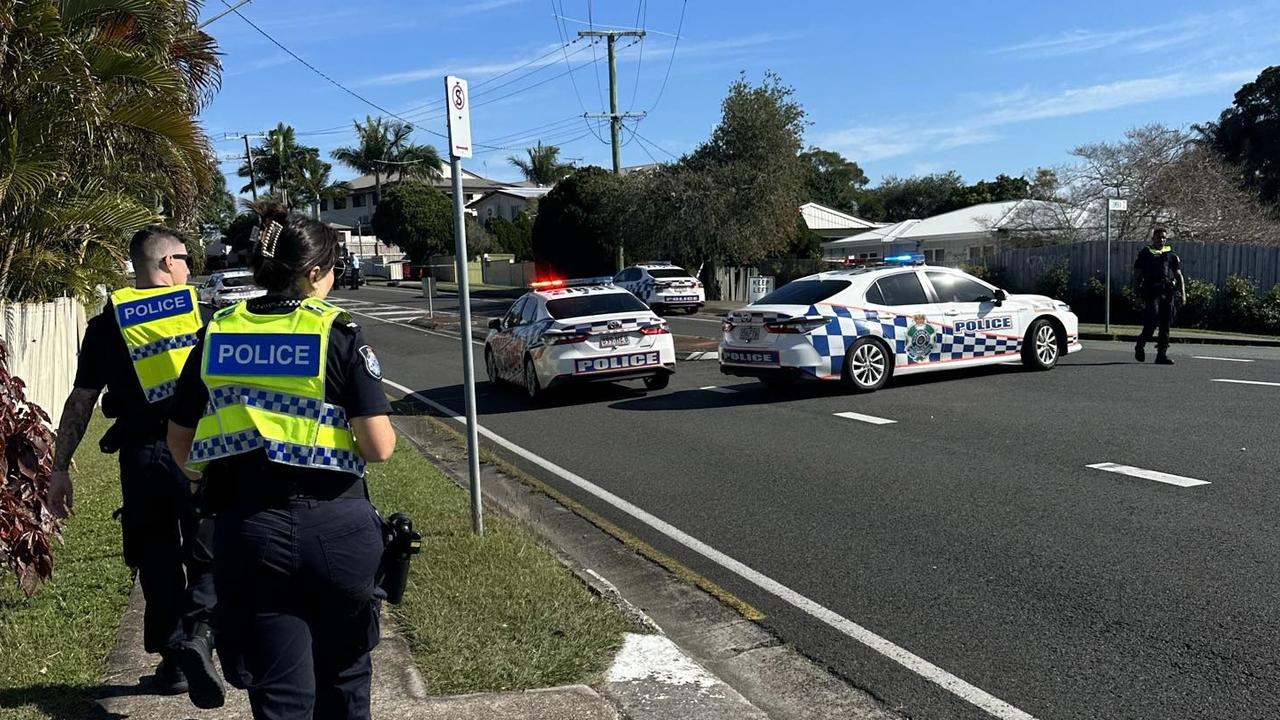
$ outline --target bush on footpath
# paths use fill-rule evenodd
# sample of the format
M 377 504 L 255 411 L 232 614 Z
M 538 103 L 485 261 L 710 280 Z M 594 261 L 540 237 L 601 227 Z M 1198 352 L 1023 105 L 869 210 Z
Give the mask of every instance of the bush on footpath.
M 1037 281 L 1037 292 L 1050 298 L 1066 300 L 1070 297 L 1070 284 L 1071 274 L 1066 259 L 1061 259 L 1045 271 Z

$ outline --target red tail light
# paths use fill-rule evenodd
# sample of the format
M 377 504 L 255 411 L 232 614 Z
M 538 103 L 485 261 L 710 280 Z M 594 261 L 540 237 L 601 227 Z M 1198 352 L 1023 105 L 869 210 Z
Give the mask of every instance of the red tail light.
M 694 286 L 696 289 L 700 289 L 704 287 L 702 282 L 698 281 L 695 281 Z
M 640 328 L 643 335 L 654 335 L 669 334 L 669 330 L 664 326 L 649 326 L 649 327 Z
M 588 339 L 589 335 L 585 334 L 576 334 L 572 335 L 552 336 L 547 336 L 552 345 L 561 345 L 572 344 L 582 342 Z
M 803 334 L 813 330 L 825 324 L 825 321 L 803 320 L 798 321 L 790 321 L 767 323 L 764 326 L 767 332 L 775 334 Z

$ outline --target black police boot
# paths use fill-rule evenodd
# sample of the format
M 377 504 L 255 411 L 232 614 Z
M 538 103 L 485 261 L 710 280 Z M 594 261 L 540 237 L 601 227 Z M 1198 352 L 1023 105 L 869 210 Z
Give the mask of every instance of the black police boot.
M 1158 365 L 1171 365 L 1175 364 L 1173 360 L 1168 357 L 1164 352 L 1160 352 L 1157 356 L 1154 362 Z
M 1145 354 L 1145 349 L 1143 345 L 1136 345 L 1135 348 L 1134 354 L 1136 361 L 1141 362 L 1145 362 L 1146 355 Z
M 188 686 L 187 691 L 192 704 L 201 709 L 211 709 L 221 707 L 225 701 L 225 688 L 212 659 L 213 637 L 210 628 L 202 623 L 198 623 L 190 637 L 178 644 L 176 657 L 187 679 Z
M 151 681 L 158 693 L 164 695 L 173 695 L 188 692 L 189 684 L 184 673 L 171 655 L 163 658 L 157 666 Z

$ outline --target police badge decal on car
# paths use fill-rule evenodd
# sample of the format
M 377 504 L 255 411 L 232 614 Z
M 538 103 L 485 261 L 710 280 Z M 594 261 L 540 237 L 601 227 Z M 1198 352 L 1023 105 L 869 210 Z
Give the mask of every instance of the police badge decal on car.
M 364 345 L 359 350 L 360 355 L 363 357 L 366 370 L 370 376 L 376 380 L 382 380 L 382 375 L 380 363 L 373 349 L 369 345 Z
M 937 330 L 927 322 L 926 315 L 918 314 L 913 317 L 913 324 L 907 331 L 908 338 L 907 349 L 908 358 L 914 362 L 927 362 L 930 355 L 935 351 Z

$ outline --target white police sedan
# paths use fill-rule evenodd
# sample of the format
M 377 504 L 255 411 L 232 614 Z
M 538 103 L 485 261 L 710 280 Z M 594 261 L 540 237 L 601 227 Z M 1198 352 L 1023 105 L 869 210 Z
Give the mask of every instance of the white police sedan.
M 640 264 L 626 268 L 613 278 L 614 284 L 630 291 L 657 313 L 661 313 L 678 309 L 691 313 L 695 312 L 705 304 L 705 290 L 703 285 L 686 270 L 669 262 L 663 261 Z
M 823 272 L 793 281 L 727 317 L 719 350 L 721 372 L 728 375 L 754 377 L 774 386 L 798 379 L 842 381 L 855 391 L 868 392 L 881 388 L 892 376 L 1016 361 L 1036 370 L 1051 370 L 1063 355 L 1080 350 L 1077 317 L 1064 302 L 1039 295 L 1011 295 L 957 269 L 924 266 L 920 256 L 897 256 L 890 265 Z
M 676 362 L 672 337 L 665 322 L 631 293 L 614 285 L 608 277 L 566 281 L 533 282 L 532 291 L 519 298 L 502 318 L 491 319 L 484 349 L 485 365 L 490 382 L 506 382 L 521 385 L 534 400 L 549 390 L 568 383 L 642 380 L 647 390 L 665 389 Z

